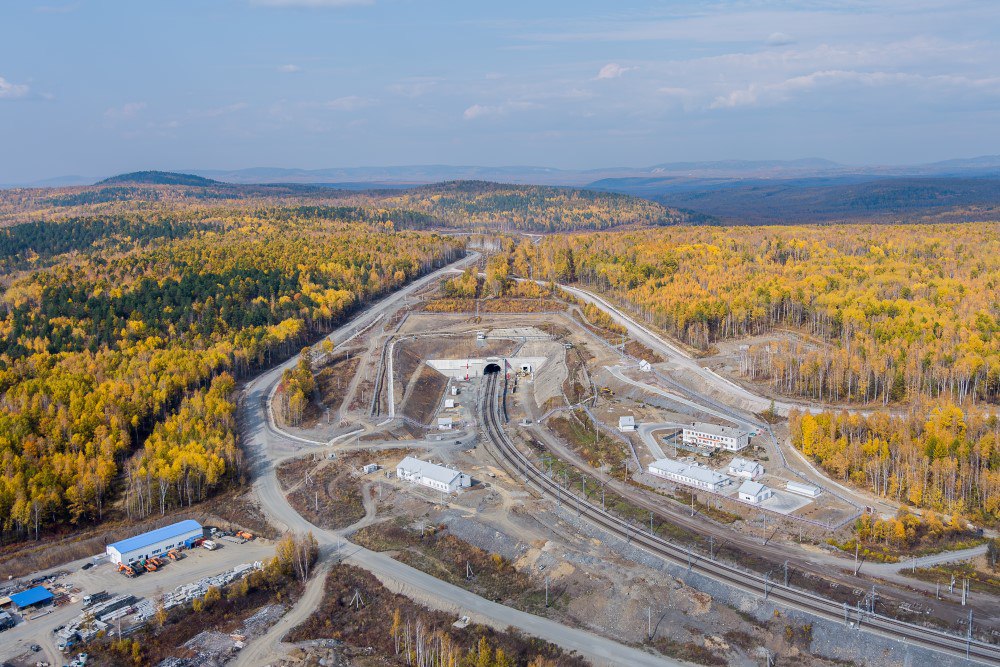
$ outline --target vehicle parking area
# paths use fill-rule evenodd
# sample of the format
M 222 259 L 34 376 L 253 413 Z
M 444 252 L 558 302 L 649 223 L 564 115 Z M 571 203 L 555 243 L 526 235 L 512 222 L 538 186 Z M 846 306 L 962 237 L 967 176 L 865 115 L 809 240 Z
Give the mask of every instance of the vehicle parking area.
M 219 548 L 212 550 L 197 548 L 183 550 L 181 560 L 169 560 L 155 571 L 143 573 L 134 577 L 126 577 L 106 557 L 90 567 L 83 568 L 94 561 L 89 557 L 36 576 L 51 575 L 44 585 L 56 595 L 57 603 L 24 612 L 10 610 L 17 622 L 14 627 L 0 633 L 0 660 L 15 666 L 33 666 L 43 662 L 52 665 L 70 664 L 78 654 L 72 648 L 62 653 L 58 646 L 67 639 L 56 632 L 73 624 L 84 611 L 84 596 L 107 592 L 108 600 L 125 595 L 134 596 L 122 614 L 122 632 L 137 619 L 125 618 L 136 613 L 141 618 L 143 609 L 152 607 L 157 596 L 170 594 L 178 588 L 220 575 L 274 557 L 274 546 L 271 541 L 259 538 L 243 542 L 219 537 L 215 540 Z M 37 576 L 24 579 L 25 584 Z M 65 597 L 60 598 L 58 592 L 65 592 Z

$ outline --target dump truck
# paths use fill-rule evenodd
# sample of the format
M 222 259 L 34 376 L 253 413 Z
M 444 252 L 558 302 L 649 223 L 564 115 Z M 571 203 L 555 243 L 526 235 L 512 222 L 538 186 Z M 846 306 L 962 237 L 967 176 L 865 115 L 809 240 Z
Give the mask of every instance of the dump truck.
M 170 559 L 175 561 L 184 558 L 183 554 L 175 549 L 171 549 L 167 554 Z
M 244 539 L 249 541 L 254 539 L 254 535 L 248 531 L 237 531 L 236 536 Z

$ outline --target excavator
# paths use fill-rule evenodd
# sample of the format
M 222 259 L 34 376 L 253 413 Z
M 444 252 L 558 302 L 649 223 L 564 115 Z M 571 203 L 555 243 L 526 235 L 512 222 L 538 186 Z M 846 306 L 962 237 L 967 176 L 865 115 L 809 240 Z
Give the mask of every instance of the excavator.
M 136 571 L 130 566 L 123 563 L 119 563 L 118 571 L 129 577 L 136 577 Z

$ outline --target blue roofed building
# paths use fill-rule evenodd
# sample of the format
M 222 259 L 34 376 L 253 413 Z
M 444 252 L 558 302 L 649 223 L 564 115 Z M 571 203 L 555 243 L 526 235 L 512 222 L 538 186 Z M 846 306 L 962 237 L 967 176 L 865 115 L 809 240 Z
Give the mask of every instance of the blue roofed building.
M 51 592 L 42 586 L 38 586 L 10 596 L 12 602 L 18 610 L 22 610 L 49 603 L 53 600 L 53 596 Z
M 185 520 L 107 545 L 106 551 L 113 563 L 120 563 L 129 564 L 137 561 L 164 554 L 171 549 L 182 547 L 186 539 L 203 536 L 204 530 L 198 522 L 193 520 Z

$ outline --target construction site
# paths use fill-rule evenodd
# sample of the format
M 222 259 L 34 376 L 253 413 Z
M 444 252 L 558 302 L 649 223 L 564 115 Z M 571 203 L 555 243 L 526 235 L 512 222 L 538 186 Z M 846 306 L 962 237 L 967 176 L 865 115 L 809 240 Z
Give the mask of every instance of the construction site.
M 857 631 L 845 638 L 793 611 L 779 613 L 756 596 L 706 578 L 690 579 L 668 561 L 592 525 L 571 503 L 593 504 L 643 533 L 695 552 L 763 573 L 790 589 L 801 588 L 849 610 L 869 609 L 874 595 L 862 561 L 850 561 L 827 542 L 845 538 L 865 507 L 839 487 L 789 461 L 775 431 L 755 414 L 730 409 L 716 400 L 694 397 L 666 360 L 634 338 L 605 330 L 588 321 L 571 301 L 543 313 L 425 312 L 436 295 L 431 287 L 416 302 L 356 331 L 332 353 L 315 350 L 312 363 L 320 377 L 344 370 L 334 395 L 319 391 L 312 423 L 280 428 L 295 441 L 281 455 L 316 461 L 340 459 L 353 471 L 365 501 L 366 517 L 346 532 L 350 540 L 446 581 L 511 606 L 628 643 L 652 645 L 666 655 L 711 664 L 718 659 L 757 662 L 782 655 L 810 665 L 856 653 Z M 962 607 L 938 608 L 925 590 L 910 586 L 878 594 L 879 609 L 918 622 L 959 623 Z M 523 458 L 553 486 L 547 492 L 516 459 Z M 514 451 L 501 448 L 491 429 L 500 429 Z M 487 423 L 493 405 L 502 428 Z M 852 629 L 865 612 L 851 610 Z M 662 474 L 666 469 L 686 471 L 680 475 Z
M 645 336 L 588 320 L 575 297 L 561 292 L 536 302 L 508 304 L 510 312 L 441 312 L 437 307 L 438 283 L 429 280 L 369 311 L 303 353 L 316 381 L 309 404 L 294 424 L 282 410 L 282 371 L 301 360 L 293 359 L 248 384 L 241 416 L 248 451 L 268 462 L 253 492 L 274 531 L 313 532 L 332 563 L 379 569 L 381 585 L 428 607 L 454 614 L 456 629 L 480 622 L 502 629 L 551 622 L 546 638 L 564 648 L 606 642 L 619 656 L 626 646 L 643 665 L 678 660 L 698 664 L 904 665 L 924 663 L 931 656 L 942 665 L 968 664 L 962 654 L 992 656 L 983 639 L 995 632 L 987 620 L 967 623 L 968 601 L 987 619 L 996 618 L 995 598 L 903 577 L 899 566 L 871 562 L 833 546 L 850 538 L 852 524 L 869 509 L 861 499 L 796 457 L 778 424 L 720 399 L 722 378 L 714 385 Z M 273 543 L 242 529 L 220 531 L 183 521 L 108 544 L 103 554 L 47 575 L 45 610 L 14 610 L 5 658 L 22 665 L 35 664 L 33 637 L 45 637 L 40 648 L 70 656 L 98 633 L 125 638 L 147 626 L 157 611 L 202 604 L 210 590 L 230 590 L 274 555 Z M 256 604 L 243 610 L 243 626 L 230 623 L 188 638 L 169 664 L 324 664 L 349 663 L 353 653 L 323 634 L 306 639 L 305 627 L 324 627 L 321 579 L 295 604 Z M 356 612 L 375 603 L 371 587 L 336 603 Z M 33 605 L 36 579 L 12 582 L 6 591 Z M 480 602 L 499 603 L 490 616 L 472 610 Z M 429 576 L 422 594 L 411 582 Z M 385 618 L 392 608 L 369 611 Z

